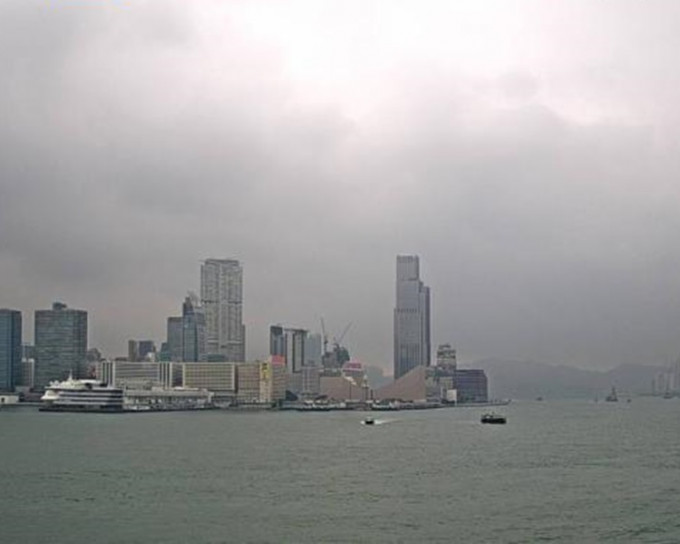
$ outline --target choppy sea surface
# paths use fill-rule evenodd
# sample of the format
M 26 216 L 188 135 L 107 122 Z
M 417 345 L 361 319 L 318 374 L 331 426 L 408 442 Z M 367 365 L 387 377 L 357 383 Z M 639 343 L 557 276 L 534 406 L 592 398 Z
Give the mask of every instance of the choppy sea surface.
M 239 413 L 224 411 L 114 415 L 43 413 L 28 408 L 0 410 L 0 541 L 22 543 L 85 543 L 362 542 L 469 542 L 508 543 L 553 542 L 680 543 L 680 399 L 634 398 L 629 404 L 580 401 L 515 402 L 500 409 L 508 418 L 507 426 L 480 425 L 481 408 L 461 408 L 377 414 L 377 426 L 363 426 L 361 412 L 302 413 L 292 412 Z

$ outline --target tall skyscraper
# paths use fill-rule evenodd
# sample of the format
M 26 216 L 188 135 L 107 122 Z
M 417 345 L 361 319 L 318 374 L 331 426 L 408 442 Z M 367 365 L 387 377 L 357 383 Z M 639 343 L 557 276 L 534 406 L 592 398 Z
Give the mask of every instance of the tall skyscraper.
M 431 354 L 430 311 L 430 289 L 420 280 L 418 256 L 397 256 L 396 267 L 396 306 L 394 312 L 394 379 L 399 378 L 417 366 L 429 366 Z
M 243 270 L 239 261 L 228 259 L 208 259 L 201 265 L 201 303 L 204 310 L 206 327 L 206 352 L 209 359 L 218 354 L 224 361 L 232 362 L 245 362 L 245 329 L 242 319 L 242 286 Z
M 275 357 L 280 357 L 284 360 L 288 373 L 298 373 L 308 363 L 305 353 L 305 349 L 307 345 L 307 330 L 296 328 L 285 328 L 280 325 L 274 325 L 270 327 L 270 356 Z
M 47 386 L 52 381 L 66 379 L 71 373 L 74 377 L 84 377 L 86 373 L 87 329 L 87 311 L 70 309 L 64 304 L 55 301 L 51 310 L 39 310 L 35 312 L 35 350 L 36 354 L 35 369 L 35 387 L 41 389 Z
M 0 309 L 0 391 L 13 391 L 16 385 L 20 382 L 21 374 L 22 350 L 22 319 L 20 311 L 7 309 Z
M 167 350 L 165 356 L 168 361 L 178 362 L 183 360 L 183 348 L 182 344 L 183 328 L 183 318 L 178 316 L 167 317 L 167 339 L 166 346 Z
M 270 356 L 276 356 L 281 357 L 285 360 L 287 352 L 287 335 L 282 325 L 274 325 L 270 327 Z
M 305 365 L 314 365 L 320 367 L 322 363 L 322 336 L 318 333 L 312 333 L 307 336 L 305 342 Z
M 205 316 L 203 311 L 198 304 L 198 300 L 195 296 L 190 294 L 185 300 L 183 304 L 182 327 L 182 360 L 192 362 L 205 360 L 205 347 L 206 343 L 205 332 Z

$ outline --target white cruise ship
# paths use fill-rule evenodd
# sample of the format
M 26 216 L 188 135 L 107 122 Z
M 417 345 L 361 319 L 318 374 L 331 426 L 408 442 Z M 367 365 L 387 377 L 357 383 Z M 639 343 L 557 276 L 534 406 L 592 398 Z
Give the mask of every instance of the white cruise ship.
M 70 376 L 63 382 L 55 381 L 50 383 L 42 397 L 43 405 L 39 410 L 44 411 L 81 412 L 123 412 L 123 389 L 110 387 L 105 383 L 98 380 L 86 379 L 74 379 Z

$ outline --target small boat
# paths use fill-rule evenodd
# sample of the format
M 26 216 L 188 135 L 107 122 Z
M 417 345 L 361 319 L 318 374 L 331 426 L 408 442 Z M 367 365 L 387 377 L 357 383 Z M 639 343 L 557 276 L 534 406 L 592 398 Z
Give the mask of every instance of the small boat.
M 618 401 L 618 397 L 616 391 L 616 390 L 613 386 L 610 394 L 605 397 L 605 401 L 610 402 L 616 402 Z
M 363 424 L 366 425 L 373 425 L 375 424 L 375 420 L 372 417 L 368 416 L 363 420 Z
M 484 413 L 481 418 L 481 423 L 486 424 L 504 424 L 507 422 L 507 418 L 501 414 L 491 413 Z

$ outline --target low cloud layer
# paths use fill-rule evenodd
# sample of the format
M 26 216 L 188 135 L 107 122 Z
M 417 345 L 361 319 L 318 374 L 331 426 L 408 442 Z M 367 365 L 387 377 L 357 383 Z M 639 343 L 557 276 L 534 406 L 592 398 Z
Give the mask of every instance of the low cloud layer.
M 317 329 L 322 314 L 334 333 L 353 322 L 346 341 L 352 353 L 365 362 L 391 368 L 395 254 L 419 253 L 423 280 L 433 288 L 433 343 L 454 342 L 463 360 L 504 356 L 602 368 L 630 362 L 665 363 L 680 353 L 680 279 L 678 151 L 680 109 L 674 96 L 680 77 L 674 54 L 680 43 L 675 2 L 572 2 L 561 6 L 530 1 L 441 3 L 426 10 L 414 3 L 356 2 L 229 3 L 203 1 L 96 5 L 89 2 L 50 5 L 22 0 L 0 6 L 0 103 L 0 305 L 24 310 L 26 337 L 32 337 L 32 311 L 59 299 L 90 312 L 90 343 L 110 355 L 124 354 L 128 337 L 163 339 L 166 316 L 178 313 L 186 290 L 197 290 L 200 259 L 231 256 L 243 261 L 249 357 L 266 356 L 268 325 L 278 321 Z

